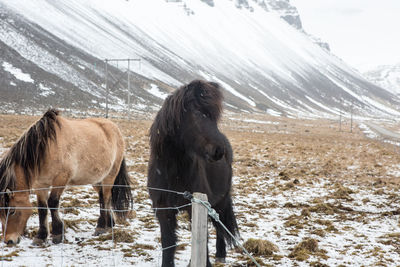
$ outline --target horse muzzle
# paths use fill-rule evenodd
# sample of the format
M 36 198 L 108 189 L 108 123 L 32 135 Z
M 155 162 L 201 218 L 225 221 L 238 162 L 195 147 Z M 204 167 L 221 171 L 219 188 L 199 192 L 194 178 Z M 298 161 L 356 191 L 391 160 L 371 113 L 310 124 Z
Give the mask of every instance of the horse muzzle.
M 20 243 L 21 239 L 20 237 L 15 237 L 17 238 L 11 238 L 7 240 L 3 241 L 9 246 L 11 246 L 16 245 Z

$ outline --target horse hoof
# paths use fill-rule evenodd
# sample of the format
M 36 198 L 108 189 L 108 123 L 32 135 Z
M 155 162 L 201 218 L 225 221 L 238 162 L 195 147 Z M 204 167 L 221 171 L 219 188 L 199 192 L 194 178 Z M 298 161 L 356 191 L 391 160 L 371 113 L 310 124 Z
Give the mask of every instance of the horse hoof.
M 215 260 L 216 263 L 226 263 L 226 262 L 225 258 L 221 257 L 217 257 Z
M 108 232 L 109 229 L 105 228 L 96 228 L 94 234 L 94 236 L 98 236 Z
M 32 244 L 36 246 L 40 246 L 44 245 L 46 241 L 43 239 L 39 239 L 41 238 L 34 237 Z
M 63 241 L 63 237 L 62 234 L 58 234 L 60 235 L 54 235 L 52 238 L 53 245 L 54 244 L 58 244 L 62 242 Z

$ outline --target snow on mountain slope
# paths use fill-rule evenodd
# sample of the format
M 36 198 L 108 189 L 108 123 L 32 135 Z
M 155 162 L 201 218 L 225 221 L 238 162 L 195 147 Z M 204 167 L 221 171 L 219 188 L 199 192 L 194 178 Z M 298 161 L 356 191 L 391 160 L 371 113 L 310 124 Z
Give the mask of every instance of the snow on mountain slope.
M 400 96 L 400 62 L 399 64 L 393 65 L 388 65 L 380 66 L 374 69 L 368 71 L 364 73 L 364 75 L 367 79 L 381 87 L 396 95 Z
M 62 108 L 78 110 L 97 109 L 104 107 L 106 91 L 104 87 L 104 61 L 94 57 L 56 37 L 38 25 L 17 14 L 0 2 L 0 111 L 13 112 L 33 112 L 39 110 L 44 110 L 51 106 Z M 127 107 L 127 84 L 126 73 L 109 65 L 108 72 L 110 95 L 109 99 L 111 108 L 119 110 Z M 131 82 L 135 92 L 135 98 L 132 102 L 139 111 L 153 111 L 159 107 L 161 100 L 146 91 L 152 81 L 139 75 L 131 74 Z
M 213 6 L 198 0 L 170 2 L 162 0 L 123 0 L 107 1 L 85 0 L 56 1 L 34 0 L 1 0 L 0 3 L 22 15 L 66 43 L 100 59 L 136 57 L 143 59 L 140 68 L 135 70 L 140 76 L 175 87 L 196 78 L 210 79 L 218 82 L 225 87 L 225 97 L 228 107 L 239 110 L 259 111 L 296 116 L 325 116 L 336 114 L 341 110 L 349 110 L 350 103 L 354 103 L 356 113 L 372 115 L 399 115 L 399 98 L 368 82 L 358 73 L 327 51 L 312 43 L 309 37 L 289 25 L 280 19 L 280 14 L 266 11 L 257 1 L 248 2 L 252 9 L 238 8 L 235 2 L 227 0 L 212 1 Z M 15 48 L 21 55 L 45 69 L 60 66 L 54 71 L 62 77 L 64 68 L 54 59 L 54 63 L 44 62 L 28 53 L 15 43 L 27 43 L 23 37 L 13 37 L 7 31 L 0 35 L 0 40 Z M 72 77 L 74 81 L 79 80 L 79 75 Z M 94 94 L 91 88 L 84 89 Z M 36 49 L 36 54 L 43 54 Z

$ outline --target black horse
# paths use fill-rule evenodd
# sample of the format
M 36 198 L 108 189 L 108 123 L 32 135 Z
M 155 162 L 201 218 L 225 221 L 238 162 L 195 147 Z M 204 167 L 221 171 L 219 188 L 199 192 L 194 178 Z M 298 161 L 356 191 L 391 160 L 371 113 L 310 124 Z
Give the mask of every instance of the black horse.
M 148 171 L 148 184 L 150 197 L 154 208 L 177 207 L 190 203 L 182 197 L 184 196 L 173 193 L 151 189 L 158 188 L 182 192 L 186 191 L 193 192 L 199 192 L 207 194 L 211 206 L 218 212 L 220 220 L 235 237 L 239 235 L 235 216 L 233 211 L 231 195 L 232 171 L 232 148 L 227 138 L 219 130 L 217 124 L 221 115 L 223 98 L 218 84 L 211 82 L 196 80 L 185 86 L 181 87 L 166 99 L 162 107 L 158 113 L 150 129 L 150 142 L 151 152 Z M 176 218 L 177 210 L 173 209 L 161 210 L 156 210 L 156 216 L 159 221 L 161 229 L 161 241 L 163 249 L 162 266 L 174 266 L 175 245 L 177 240 L 175 231 L 177 225 Z M 234 244 L 233 238 L 217 223 L 213 221 L 217 233 L 216 244 L 216 261 L 225 262 L 226 252 L 226 242 L 230 245 Z M 186 208 L 191 218 L 191 208 Z M 207 266 L 211 266 L 208 256 L 207 257 Z

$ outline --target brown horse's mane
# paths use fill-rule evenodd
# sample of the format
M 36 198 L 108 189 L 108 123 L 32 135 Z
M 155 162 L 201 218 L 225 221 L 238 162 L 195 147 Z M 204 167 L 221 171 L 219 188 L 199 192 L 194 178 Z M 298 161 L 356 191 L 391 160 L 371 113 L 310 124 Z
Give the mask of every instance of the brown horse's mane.
M 0 204 L 2 207 L 6 207 L 8 201 L 4 192 L 8 189 L 12 191 L 16 189 L 16 176 L 14 170 L 14 166 L 16 165 L 20 166 L 23 170 L 26 182 L 29 188 L 31 188 L 31 180 L 34 173 L 40 172 L 50 140 L 56 140 L 56 126 L 60 127 L 60 124 L 57 118 L 59 111 L 55 109 L 49 109 L 43 116 L 24 133 L 5 155 L 3 159 L 0 162 Z
M 219 84 L 201 80 L 195 80 L 190 83 L 179 88 L 171 95 L 167 97 L 158 113 L 150 130 L 150 141 L 152 152 L 158 155 L 162 152 L 162 146 L 166 138 L 174 138 L 179 130 L 181 122 L 185 113 L 189 111 L 198 110 L 206 114 L 214 121 L 218 121 L 222 112 L 222 106 L 223 96 Z

